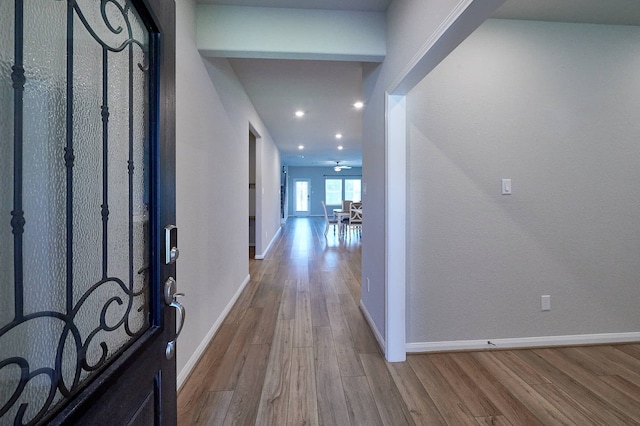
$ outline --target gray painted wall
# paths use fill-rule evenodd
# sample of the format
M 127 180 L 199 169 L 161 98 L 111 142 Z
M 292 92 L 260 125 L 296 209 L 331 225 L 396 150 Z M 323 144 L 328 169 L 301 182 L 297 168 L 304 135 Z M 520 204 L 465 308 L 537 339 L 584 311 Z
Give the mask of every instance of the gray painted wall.
M 423 342 L 604 333 L 638 331 L 640 291 L 638 262 L 640 251 L 640 167 L 640 119 L 640 28 L 629 27 L 493 20 L 487 21 L 408 95 L 408 237 L 407 342 Z M 513 178 L 513 195 L 501 196 L 500 178 Z M 540 295 L 551 294 L 551 312 L 540 312 Z
M 386 165 L 385 150 L 385 94 L 394 81 L 402 77 L 416 55 L 431 36 L 439 31 L 441 25 L 458 5 L 459 0 L 432 0 L 428 1 L 394 0 L 387 10 L 387 55 L 382 65 L 366 64 L 363 68 L 363 99 L 365 106 L 363 113 L 363 186 L 367 187 L 363 194 L 363 203 L 368 206 L 366 220 L 363 224 L 363 232 L 367 237 L 362 246 L 362 281 L 370 280 L 369 291 L 362 291 L 362 303 L 374 324 L 377 332 L 386 340 L 385 311 L 386 307 L 385 292 L 386 257 L 385 248 L 385 169 Z M 397 283 L 390 282 L 391 289 Z
M 251 124 L 258 138 L 256 145 L 256 211 L 259 218 L 255 228 L 261 232 L 256 239 L 256 252 L 261 253 L 279 230 L 279 176 L 280 158 L 277 149 L 226 59 L 204 60 L 197 50 L 195 40 L 195 0 L 185 0 L 176 3 L 177 58 L 176 164 L 177 170 L 177 219 L 180 254 L 177 279 L 179 291 L 186 293 L 183 303 L 189 313 L 178 345 L 177 360 L 179 385 L 221 321 L 225 310 L 248 276 L 249 271 L 247 250 L 249 202 L 248 190 L 249 172 L 249 155 L 248 132 Z

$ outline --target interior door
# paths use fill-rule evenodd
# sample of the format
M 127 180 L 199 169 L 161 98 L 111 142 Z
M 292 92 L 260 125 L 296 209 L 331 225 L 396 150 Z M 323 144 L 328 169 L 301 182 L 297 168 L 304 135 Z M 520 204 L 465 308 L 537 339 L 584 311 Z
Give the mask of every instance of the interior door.
M 175 223 L 175 4 L 173 0 L 105 0 L 43 1 L 0 0 L 0 219 L 0 261 L 3 296 L 0 300 L 0 424 L 176 424 L 176 381 L 175 362 L 176 312 L 180 329 L 185 315 L 175 292 L 176 229 L 167 225 Z
M 310 179 L 294 179 L 295 215 L 298 216 L 308 216 L 310 212 Z

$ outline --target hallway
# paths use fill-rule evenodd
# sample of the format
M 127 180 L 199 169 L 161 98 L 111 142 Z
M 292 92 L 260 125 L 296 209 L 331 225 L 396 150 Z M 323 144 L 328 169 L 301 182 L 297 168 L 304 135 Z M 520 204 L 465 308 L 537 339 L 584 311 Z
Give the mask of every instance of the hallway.
M 255 424 L 275 425 L 296 424 L 381 424 L 371 384 L 380 384 L 379 390 L 387 387 L 390 376 L 367 377 L 367 373 L 384 368 L 384 361 L 377 344 L 358 307 L 360 296 L 360 237 L 338 238 L 330 228 L 326 240 L 323 235 L 324 221 L 316 218 L 290 218 L 283 228 L 283 233 L 264 260 L 250 260 L 250 282 L 179 395 L 179 425 L 210 424 Z M 397 404 L 385 396 L 389 418 L 401 419 L 405 414 L 396 389 Z
M 183 425 L 414 425 L 556 425 L 640 425 L 640 344 L 409 355 L 406 363 L 386 363 L 358 306 L 360 295 L 360 238 L 340 239 L 330 230 L 326 240 L 323 235 L 324 221 L 317 218 L 290 218 L 266 259 L 250 261 L 251 280 L 178 396 L 178 424 Z

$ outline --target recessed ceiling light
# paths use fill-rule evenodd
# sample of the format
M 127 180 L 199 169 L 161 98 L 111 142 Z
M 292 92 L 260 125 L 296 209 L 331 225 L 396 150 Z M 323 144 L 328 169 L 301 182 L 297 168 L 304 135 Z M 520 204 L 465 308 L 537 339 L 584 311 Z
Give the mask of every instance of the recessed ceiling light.
M 352 105 L 357 109 L 359 109 L 363 108 L 364 105 L 362 101 L 358 101 Z
M 336 133 L 335 137 L 336 139 L 340 139 L 342 138 L 342 134 L 340 133 Z
M 337 147 L 339 151 L 340 150 L 343 150 L 343 146 L 341 145 Z
M 299 110 L 295 112 L 295 116 L 297 117 L 301 117 L 305 115 L 305 112 L 301 110 Z
M 299 145 L 298 148 L 299 150 L 303 150 L 304 148 L 304 146 L 303 145 Z

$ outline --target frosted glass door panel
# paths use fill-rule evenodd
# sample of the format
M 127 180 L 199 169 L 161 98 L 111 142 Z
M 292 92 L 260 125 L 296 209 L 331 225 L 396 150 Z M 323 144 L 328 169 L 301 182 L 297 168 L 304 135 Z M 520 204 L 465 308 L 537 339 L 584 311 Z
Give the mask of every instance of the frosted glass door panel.
M 297 215 L 308 215 L 309 213 L 310 184 L 308 180 L 295 180 L 295 210 Z
M 149 328 L 149 123 L 149 36 L 132 6 L 125 0 L 30 1 L 0 0 L 0 193 L 0 217 L 12 219 L 0 221 L 0 269 L 6 279 L 1 282 L 4 297 L 0 299 L 0 424 L 22 424 L 43 422 L 51 412 L 80 391 L 90 378 L 102 372 L 110 360 Z

